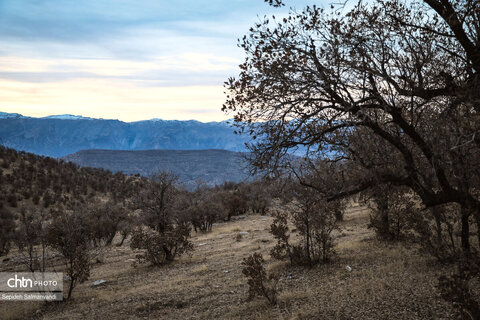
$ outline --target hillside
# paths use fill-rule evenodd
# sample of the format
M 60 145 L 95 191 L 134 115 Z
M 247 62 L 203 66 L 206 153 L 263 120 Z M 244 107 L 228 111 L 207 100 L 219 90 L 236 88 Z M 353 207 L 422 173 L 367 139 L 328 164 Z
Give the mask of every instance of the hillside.
M 269 253 L 275 242 L 268 230 L 273 218 L 268 216 L 250 215 L 232 222 L 216 224 L 212 232 L 194 234 L 192 238 L 195 249 L 192 254 L 161 268 L 133 264 L 136 253 L 126 247 L 109 247 L 102 256 L 101 261 L 93 266 L 90 279 L 79 286 L 74 301 L 61 304 L 45 304 L 41 302 L 6 302 L 0 305 L 0 313 L 7 319 L 102 319 L 106 318 L 125 319 L 335 319 L 453 319 L 455 315 L 450 305 L 441 299 L 436 285 L 438 274 L 448 269 L 437 265 L 414 249 L 408 249 L 400 244 L 378 242 L 372 230 L 367 228 L 369 212 L 359 206 L 348 210 L 337 241 L 337 255 L 331 263 L 318 265 L 312 268 L 293 267 L 286 261 L 278 261 L 271 258 Z M 242 272 L 241 260 L 253 252 L 260 252 L 266 257 L 268 271 L 280 275 L 279 287 L 280 293 L 278 306 L 271 307 L 264 299 L 247 300 L 248 286 Z M 14 266 L 13 262 L 3 263 L 2 270 L 11 270 Z M 106 281 L 102 286 L 92 286 L 93 282 L 101 279 Z M 244 233 L 239 240 L 238 233 Z M 351 271 L 346 270 L 347 265 L 351 267 Z
M 278 241 L 271 232 L 278 212 L 289 212 L 293 209 L 281 199 L 266 199 L 276 194 L 269 184 L 253 184 L 226 188 L 198 189 L 192 192 L 176 190 L 166 193 L 170 217 L 188 224 L 192 251 L 160 266 L 141 263 L 143 248 L 132 246 L 137 235 L 149 227 L 150 208 L 156 208 L 157 192 L 164 184 L 93 168 L 81 168 L 74 164 L 0 147 L 0 197 L 0 228 L 11 229 L 8 234 L 0 229 L 0 241 L 10 249 L 0 254 L 0 271 L 25 271 L 29 261 L 46 262 L 47 270 L 68 271 L 64 254 L 51 244 L 59 239 L 76 240 L 85 250 L 75 256 L 85 259 L 88 270 L 88 280 L 77 285 L 73 297 L 62 303 L 3 301 L 0 305 L 0 319 L 100 319 L 114 315 L 115 319 L 213 319 L 452 319 L 456 315 L 450 304 L 441 298 L 438 277 L 454 271 L 453 265 L 439 263 L 413 242 L 380 241 L 371 227 L 371 209 L 353 198 L 347 202 L 343 218 L 332 233 L 335 251 L 328 263 L 319 263 L 310 267 L 290 264 L 288 260 L 275 258 L 270 254 Z M 267 271 L 278 276 L 278 305 L 272 306 L 260 298 L 247 299 L 248 283 L 242 272 L 242 259 L 255 252 L 263 254 Z M 297 243 L 303 238 L 301 229 L 291 228 L 290 239 Z M 263 216 L 255 207 L 259 194 L 268 208 Z M 211 221 L 210 229 L 204 231 L 194 224 L 199 221 Z M 30 261 L 25 245 L 29 243 L 34 254 Z M 475 297 L 479 294 L 474 282 L 472 286 Z M 47 255 L 40 255 L 42 248 L 47 248 Z M 207 150 L 213 154 L 227 151 Z
M 137 191 L 138 183 L 146 179 L 131 177 L 120 174 L 116 174 L 102 169 L 90 168 L 81 168 L 74 164 L 51 158 L 18 151 L 0 146 L 0 207 L 7 206 L 15 211 L 23 205 L 32 205 L 39 208 L 48 208 L 60 205 L 68 206 L 79 201 L 85 203 L 95 203 L 99 197 L 103 199 L 113 199 L 120 202 L 128 198 Z
M 65 156 L 63 159 L 77 164 L 84 167 L 90 167 L 103 168 L 115 172 L 122 172 L 126 174 L 139 174 L 145 176 L 149 176 L 158 171 L 165 171 L 174 173 L 179 176 L 179 181 L 189 185 L 194 184 L 197 180 L 201 180 L 211 186 L 219 185 L 227 181 L 239 182 L 244 181 L 249 179 L 249 172 L 246 161 L 243 153 L 221 150 L 155 150 L 133 151 L 109 150 L 83 150 L 70 155 Z
M 69 115 L 51 116 L 43 118 L 26 117 L 19 114 L 0 113 L 0 141 L 4 146 L 41 155 L 60 157 L 82 150 L 89 149 L 138 150 L 161 149 L 190 150 L 213 149 L 221 149 L 233 151 L 244 151 L 245 137 L 234 135 L 234 129 L 225 122 L 214 122 L 204 123 L 197 121 L 169 121 L 156 119 L 129 123 L 116 120 L 95 119 Z

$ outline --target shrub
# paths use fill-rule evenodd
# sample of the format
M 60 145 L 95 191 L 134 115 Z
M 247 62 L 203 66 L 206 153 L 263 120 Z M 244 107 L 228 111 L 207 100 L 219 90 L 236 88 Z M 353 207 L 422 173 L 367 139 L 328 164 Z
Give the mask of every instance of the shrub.
M 226 221 L 227 219 L 229 222 L 232 216 L 242 215 L 246 213 L 248 209 L 248 204 L 246 195 L 242 191 L 237 189 L 233 191 L 225 191 L 221 192 L 219 196 L 222 198 L 222 203 L 227 213 Z
M 18 199 L 16 194 L 15 193 L 11 193 L 7 198 L 7 200 L 10 206 L 16 208 L 18 204 L 17 203 Z
M 362 194 L 363 200 L 371 210 L 369 229 L 370 228 L 374 229 L 378 237 L 385 240 L 399 240 L 405 237 L 408 232 L 408 218 L 415 209 L 415 200 L 413 194 L 410 190 L 403 188 L 399 188 L 388 185 L 374 188 Z
M 38 205 L 40 201 L 40 197 L 38 193 L 35 193 L 32 198 L 32 200 L 33 204 Z
M 15 226 L 15 217 L 7 208 L 3 207 L 3 203 L 0 202 L 0 256 L 5 255 L 9 252 L 10 248 L 11 242 L 14 236 Z
M 178 225 L 180 226 L 171 227 L 163 233 L 158 233 L 151 229 L 136 228 L 133 232 L 131 242 L 131 248 L 144 250 L 144 254 L 136 255 L 140 263 L 147 261 L 156 266 L 160 266 L 173 261 L 175 257 L 193 250 L 193 244 L 188 239 L 190 235 L 190 228 L 185 225 Z
M 43 202 L 44 208 L 48 208 L 50 205 L 54 204 L 54 199 L 51 193 L 48 190 L 44 193 L 43 198 Z
M 215 221 L 217 221 L 224 209 L 222 205 L 216 202 L 212 199 L 208 199 L 208 200 L 200 202 L 192 206 L 187 209 L 187 214 L 190 218 L 190 220 L 195 231 L 199 231 L 204 233 L 212 231 L 212 226 Z
M 480 302 L 478 299 L 478 292 L 474 293 L 473 289 L 475 286 L 478 290 L 478 286 L 480 279 L 480 267 L 478 257 L 476 262 L 473 258 L 467 261 L 461 261 L 459 264 L 457 273 L 447 276 L 441 276 L 439 279 L 439 285 L 438 285 L 442 298 L 452 303 L 459 312 L 462 319 L 480 319 Z
M 245 185 L 244 189 L 247 196 L 247 203 L 252 212 L 259 213 L 263 215 L 267 213 L 269 207 L 271 202 L 271 192 L 269 184 L 265 181 L 261 180 L 257 180 Z
M 85 211 L 77 208 L 76 210 L 58 214 L 53 219 L 47 230 L 47 244 L 55 250 L 59 252 L 65 265 L 65 273 L 70 282 L 66 300 L 70 299 L 74 288 L 78 283 L 82 283 L 88 279 L 90 272 L 90 259 L 91 249 L 90 245 L 91 239 L 91 230 L 85 219 Z
M 88 213 L 89 224 L 92 225 L 93 230 L 93 238 L 95 245 L 103 244 L 107 246 L 111 244 L 118 230 L 122 227 L 122 223 L 126 221 L 128 217 L 128 212 L 123 206 L 112 201 L 108 201 L 108 202 L 90 206 L 89 215 Z
M 312 266 L 320 261 L 327 262 L 334 252 L 334 246 L 333 231 L 338 228 L 337 222 L 336 212 L 343 211 L 343 204 L 337 201 L 327 202 L 312 190 L 302 189 L 302 193 L 298 193 L 296 199 L 293 200 L 290 207 L 290 213 L 274 213 L 275 218 L 270 228 L 270 231 L 277 241 L 276 246 L 272 249 L 271 253 L 273 257 L 280 259 L 287 257 L 290 259 L 291 264 L 305 265 Z M 291 243 L 288 222 L 289 218 L 298 230 L 298 235 L 299 241 L 295 244 Z
M 243 260 L 242 265 L 243 266 L 242 273 L 248 278 L 247 282 L 249 287 L 248 298 L 250 300 L 257 296 L 262 296 L 267 299 L 270 304 L 275 305 L 277 302 L 277 285 L 280 278 L 272 274 L 267 277 L 267 273 L 264 266 L 264 260 L 262 255 L 258 253 L 254 253 Z
M 289 241 L 290 237 L 288 225 L 288 213 L 283 212 L 274 212 L 273 215 L 274 219 L 270 227 L 270 232 L 274 237 L 277 241 L 277 243 L 271 251 L 271 255 L 275 258 L 280 260 L 286 258 L 286 257 L 290 258 L 291 265 L 293 262 L 292 247 Z
M 430 208 L 419 214 L 413 214 L 408 217 L 410 229 L 409 238 L 420 245 L 423 251 L 435 257 L 439 262 L 446 263 L 456 262 L 463 255 L 459 233 L 460 219 L 458 206 L 452 205 L 443 205 Z

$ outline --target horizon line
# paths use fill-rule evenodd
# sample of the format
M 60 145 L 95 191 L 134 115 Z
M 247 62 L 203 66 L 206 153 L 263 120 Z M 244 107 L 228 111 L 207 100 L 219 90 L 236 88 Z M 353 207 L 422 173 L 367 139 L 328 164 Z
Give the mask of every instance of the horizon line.
M 0 110 L 0 119 L 17 118 L 25 118 L 42 119 L 49 120 L 47 119 L 67 120 L 98 120 L 113 121 L 117 121 L 125 123 L 135 123 L 149 121 L 160 121 L 171 122 L 175 121 L 180 122 L 188 122 L 192 121 L 202 123 L 223 123 L 232 124 L 234 120 L 232 117 L 228 119 L 220 121 L 208 121 L 206 122 L 195 119 L 181 120 L 177 119 L 173 119 L 169 120 L 160 118 L 153 118 L 141 120 L 130 121 L 126 121 L 118 119 L 108 118 L 97 118 L 80 115 L 66 114 L 60 114 L 44 116 L 31 116 L 18 113 L 4 112 Z M 2 117 L 2 115 L 10 115 L 13 117 Z M 66 118 L 70 116 L 72 118 Z

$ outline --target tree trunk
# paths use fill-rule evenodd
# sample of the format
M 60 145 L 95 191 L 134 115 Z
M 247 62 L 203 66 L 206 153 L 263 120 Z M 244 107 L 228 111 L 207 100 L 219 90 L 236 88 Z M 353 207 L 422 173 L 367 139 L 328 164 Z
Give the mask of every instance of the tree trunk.
M 437 240 L 437 244 L 438 248 L 444 247 L 443 246 L 442 233 L 442 229 L 441 214 L 438 207 L 434 207 L 431 209 L 435 220 L 436 226 Z
M 106 245 L 111 245 L 116 234 L 116 232 L 112 232 L 106 242 Z
M 306 259 L 307 257 L 309 267 L 312 267 L 312 260 L 310 252 L 311 244 L 311 240 L 309 219 L 308 216 L 305 218 L 306 234 Z
M 476 208 L 476 209 L 474 213 L 476 221 L 477 229 L 477 234 L 478 246 L 480 249 L 480 208 Z
M 470 241 L 469 236 L 470 238 L 469 221 L 470 211 L 467 207 L 462 205 L 461 208 L 461 243 L 464 253 L 468 255 L 470 252 Z
M 128 235 L 127 233 L 126 233 L 122 235 L 122 237 L 121 242 L 116 246 L 122 246 L 124 242 Z
M 75 282 L 74 278 L 72 277 L 70 281 L 70 284 L 67 296 L 67 299 L 65 300 L 69 300 L 73 291 L 74 286 Z
M 382 211 L 382 218 L 381 216 L 382 222 L 382 227 L 385 238 L 386 237 L 390 240 L 392 240 L 390 229 L 390 224 L 389 217 L 388 208 L 383 208 Z

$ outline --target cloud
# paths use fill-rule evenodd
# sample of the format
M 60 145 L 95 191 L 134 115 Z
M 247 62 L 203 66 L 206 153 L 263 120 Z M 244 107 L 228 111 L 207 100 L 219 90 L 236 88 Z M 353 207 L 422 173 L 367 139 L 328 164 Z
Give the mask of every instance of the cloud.
M 273 12 L 280 14 L 288 9 L 275 10 L 260 0 L 179 0 L 175 1 L 151 0 L 21 0 L 1 0 L 0 5 L 0 99 L 11 111 L 33 115 L 45 115 L 57 113 L 72 113 L 86 116 L 115 117 L 128 121 L 145 119 L 149 117 L 222 119 L 227 117 L 219 110 L 224 98 L 222 84 L 229 77 L 238 74 L 238 65 L 243 59 L 243 52 L 236 46 L 237 41 L 260 16 Z M 301 0 L 294 2 L 301 6 L 315 1 Z
M 217 56 L 213 54 L 199 54 L 190 52 L 178 55 L 162 56 L 146 61 L 110 59 L 40 59 L 9 57 L 0 60 L 0 79 L 11 80 L 22 82 L 33 82 L 37 83 L 48 82 L 55 82 L 74 79 L 118 79 L 129 80 L 143 86 L 189 86 L 197 84 L 208 85 L 221 85 L 228 76 L 236 71 L 234 67 L 242 61 L 225 56 Z

